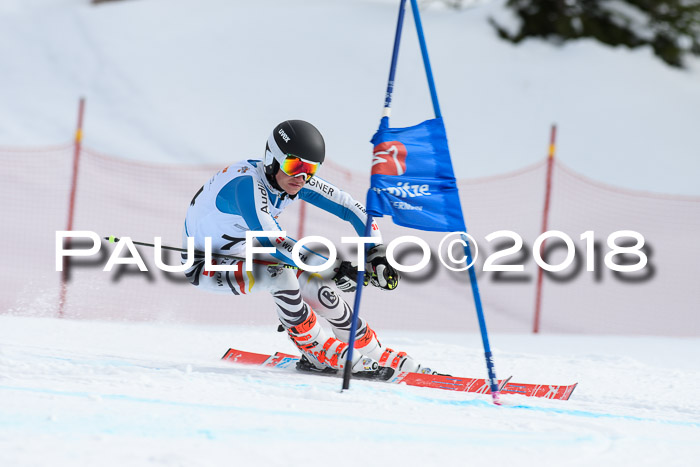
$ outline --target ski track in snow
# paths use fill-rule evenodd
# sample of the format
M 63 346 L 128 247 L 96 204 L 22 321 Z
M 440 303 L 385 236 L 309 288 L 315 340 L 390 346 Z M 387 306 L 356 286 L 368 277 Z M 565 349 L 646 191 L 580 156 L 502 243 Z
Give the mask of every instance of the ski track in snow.
M 579 355 L 559 356 L 554 342 L 561 336 L 537 336 L 542 345 L 526 354 L 516 352 L 523 336 L 494 335 L 496 368 L 505 377 L 503 366 L 514 373 L 516 382 L 580 383 L 569 401 L 553 401 L 508 394 L 505 407 L 492 406 L 489 396 L 383 384 L 378 382 L 352 381 L 351 390 L 340 394 L 341 379 L 228 364 L 218 360 L 229 345 L 256 351 L 291 351 L 281 334 L 258 327 L 207 327 L 152 323 L 91 322 L 0 315 L 0 465 L 91 465 L 97 457 L 101 465 L 212 465 L 235 459 L 245 465 L 286 465 L 295 451 L 305 458 L 310 455 L 333 456 L 334 465 L 355 465 L 360 457 L 368 457 L 370 465 L 435 465 L 467 459 L 481 464 L 488 458 L 527 465 L 555 462 L 566 465 L 610 465 L 622 462 L 640 465 L 689 465 L 700 452 L 700 405 L 689 389 L 700 387 L 700 370 L 664 368 L 645 364 L 643 352 L 624 358 L 596 351 L 592 337 L 566 336 L 582 349 L 589 340 L 592 348 Z M 410 350 L 414 355 L 453 355 L 460 346 L 470 369 L 458 373 L 465 376 L 482 376 L 483 356 L 479 357 L 477 336 L 433 335 L 412 340 L 419 346 Z M 637 338 L 638 348 L 655 346 L 656 338 Z M 411 336 L 392 339 L 410 348 Z M 349 443 L 355 447 L 351 455 L 338 455 Z M 607 379 L 620 367 L 626 368 L 614 382 Z M 655 352 L 674 352 L 665 344 Z M 451 361 L 451 368 L 459 368 L 460 361 Z M 699 346 L 696 339 L 684 343 Z M 306 445 L 312 452 L 298 451 Z
M 218 361 L 229 345 L 256 352 L 295 352 L 290 343 L 270 328 L 82 321 L 0 315 L 0 467 L 71 466 L 353 465 L 582 465 L 696 465 L 700 450 L 700 339 L 491 334 L 497 372 L 518 382 L 580 383 L 568 402 L 505 396 L 506 407 L 493 406 L 489 396 L 353 381 L 351 390 L 340 394 L 340 379 L 237 366 Z M 76 97 L 88 96 L 86 144 L 101 151 L 150 162 L 220 163 L 235 154 L 258 154 L 261 142 L 255 138 L 231 139 L 232 128 L 255 135 L 277 121 L 277 115 L 303 112 L 309 119 L 327 123 L 324 131 L 338 161 L 348 160 L 367 151 L 368 128 L 376 124 L 393 32 L 395 6 L 385 2 L 324 2 L 324 22 L 308 12 L 322 3 L 312 1 L 290 6 L 279 0 L 259 3 L 150 1 L 88 7 L 88 0 L 4 0 L 0 5 L 3 80 L 0 134 L 3 144 L 30 146 L 60 142 L 72 133 Z M 485 176 L 540 160 L 550 122 L 557 121 L 562 128 L 559 157 L 586 176 L 619 186 L 665 192 L 697 194 L 697 160 L 689 149 L 697 146 L 698 59 L 691 59 L 689 71 L 669 70 L 653 58 L 649 49 L 608 48 L 585 40 L 559 47 L 533 40 L 513 48 L 496 39 L 485 18 L 500 12 L 501 1 L 460 13 L 429 7 L 424 19 L 458 176 Z M 485 376 L 480 337 L 472 334 L 393 334 L 379 330 L 386 341 L 440 370 L 463 376 Z M 400 62 L 400 79 L 394 99 L 395 123 L 413 124 L 431 114 L 418 48 L 407 37 Z M 277 75 L 257 72 L 281 37 L 307 49 L 314 66 L 302 61 L 286 72 L 281 93 Z M 51 300 L 32 295 L 27 313 L 53 309 Z M 318 96 L 334 96 L 334 107 Z M 293 13 L 296 31 L 286 27 Z M 655 162 L 664 153 L 664 168 Z

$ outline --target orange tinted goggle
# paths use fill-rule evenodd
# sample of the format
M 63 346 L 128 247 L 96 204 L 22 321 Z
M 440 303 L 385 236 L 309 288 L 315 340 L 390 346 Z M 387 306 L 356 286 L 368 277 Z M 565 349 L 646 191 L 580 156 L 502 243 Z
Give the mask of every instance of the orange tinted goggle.
M 295 177 L 302 174 L 306 175 L 305 179 L 307 180 L 314 176 L 320 164 L 315 162 L 309 162 L 292 155 L 286 157 L 286 158 L 280 167 L 285 174 L 289 176 Z

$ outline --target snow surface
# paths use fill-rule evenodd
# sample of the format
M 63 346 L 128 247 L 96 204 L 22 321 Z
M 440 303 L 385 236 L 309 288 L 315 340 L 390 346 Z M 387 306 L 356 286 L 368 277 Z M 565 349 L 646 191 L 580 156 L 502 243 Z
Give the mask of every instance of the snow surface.
M 302 118 L 314 122 L 325 135 L 330 159 L 369 173 L 369 139 L 377 127 L 386 87 L 398 0 L 264 0 L 253 2 L 222 0 L 140 0 L 89 5 L 89 0 L 3 0 L 0 4 L 0 103 L 0 145 L 40 145 L 66 142 L 73 134 L 79 95 L 88 98 L 84 142 L 93 149 L 132 159 L 182 164 L 223 163 L 260 156 L 271 127 L 285 118 Z M 551 123 L 559 124 L 558 157 L 575 170 L 594 179 L 629 188 L 680 194 L 700 195 L 700 59 L 690 58 L 687 70 L 672 69 L 654 57 L 650 48 L 611 48 L 586 39 L 559 47 L 536 39 L 514 46 L 499 39 L 486 19 L 492 17 L 509 26 L 516 21 L 503 7 L 504 0 L 491 0 L 458 11 L 438 2 L 426 2 L 423 21 L 457 177 L 487 176 L 524 167 L 546 156 Z M 406 18 L 393 103 L 393 126 L 413 125 L 433 115 L 410 10 Z
M 293 353 L 292 344 L 269 328 L 75 321 L 0 315 L 0 466 L 118 466 L 307 465 L 521 465 L 643 465 L 694 466 L 700 453 L 700 405 L 696 392 L 700 386 L 700 339 L 563 336 L 497 336 L 494 351 L 498 375 L 514 375 L 513 381 L 558 384 L 580 382 L 569 401 L 553 401 L 514 395 L 503 396 L 509 406 L 493 407 L 488 396 L 353 380 L 350 391 L 340 393 L 340 379 L 230 365 L 218 360 L 229 346 L 264 353 L 276 350 Z M 435 368 L 458 375 L 482 376 L 485 371 L 477 334 L 400 335 L 385 333 L 382 338 Z
M 486 396 L 354 381 L 350 391 L 340 394 L 338 380 L 235 366 L 218 361 L 229 346 L 262 353 L 295 350 L 275 328 L 77 321 L 30 317 L 37 310 L 25 309 L 20 316 L 0 315 L 0 466 L 54 466 L 369 465 L 694 465 L 700 453 L 700 339 L 492 334 L 497 374 L 523 382 L 579 385 L 569 402 L 507 396 L 508 407 L 494 407 Z M 31 146 L 66 142 L 73 133 L 78 96 L 87 96 L 85 143 L 94 149 L 137 160 L 186 164 L 227 163 L 259 154 L 270 129 L 282 118 L 305 118 L 317 124 L 326 137 L 331 157 L 368 173 L 369 138 L 378 122 L 393 39 L 396 1 L 328 0 L 233 2 L 226 0 L 144 0 L 89 6 L 87 0 L 1 0 L 0 5 L 0 145 Z M 507 23 L 514 20 L 502 10 L 503 0 L 456 12 L 432 1 L 422 16 L 458 177 L 486 176 L 525 166 L 545 156 L 551 122 L 559 123 L 558 157 L 581 174 L 620 186 L 668 193 L 699 194 L 700 61 L 691 60 L 687 71 L 672 70 L 653 57 L 650 49 L 627 50 L 581 41 L 558 47 L 534 40 L 515 47 L 498 40 L 485 19 L 492 14 Z M 456 375 L 484 376 L 485 368 L 478 335 L 386 333 L 377 330 L 385 343 L 405 350 L 427 365 Z M 410 16 L 400 59 L 392 124 L 407 125 L 433 116 Z

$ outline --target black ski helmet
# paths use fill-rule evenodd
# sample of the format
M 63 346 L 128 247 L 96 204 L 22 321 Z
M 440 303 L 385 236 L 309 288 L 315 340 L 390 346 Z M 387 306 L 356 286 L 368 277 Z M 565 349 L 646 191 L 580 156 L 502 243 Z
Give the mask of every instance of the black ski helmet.
M 265 172 L 272 180 L 287 156 L 295 156 L 310 162 L 324 163 L 325 155 L 325 142 L 319 130 L 311 124 L 302 120 L 287 120 L 277 125 L 268 139 L 265 154 Z

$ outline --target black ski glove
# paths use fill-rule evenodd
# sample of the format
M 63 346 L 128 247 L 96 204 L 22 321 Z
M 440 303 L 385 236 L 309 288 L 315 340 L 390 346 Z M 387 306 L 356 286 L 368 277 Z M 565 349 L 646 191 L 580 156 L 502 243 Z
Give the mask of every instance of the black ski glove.
M 344 292 L 352 292 L 356 290 L 357 286 L 357 267 L 352 265 L 350 261 L 341 261 L 333 270 L 337 273 L 333 276 L 333 280 L 338 288 L 340 290 Z
M 384 245 L 376 245 L 367 252 L 366 263 L 366 270 L 365 277 L 369 276 L 369 280 L 373 286 L 378 287 L 383 290 L 392 290 L 397 289 L 400 277 L 399 272 L 389 264 L 386 258 L 386 249 Z

